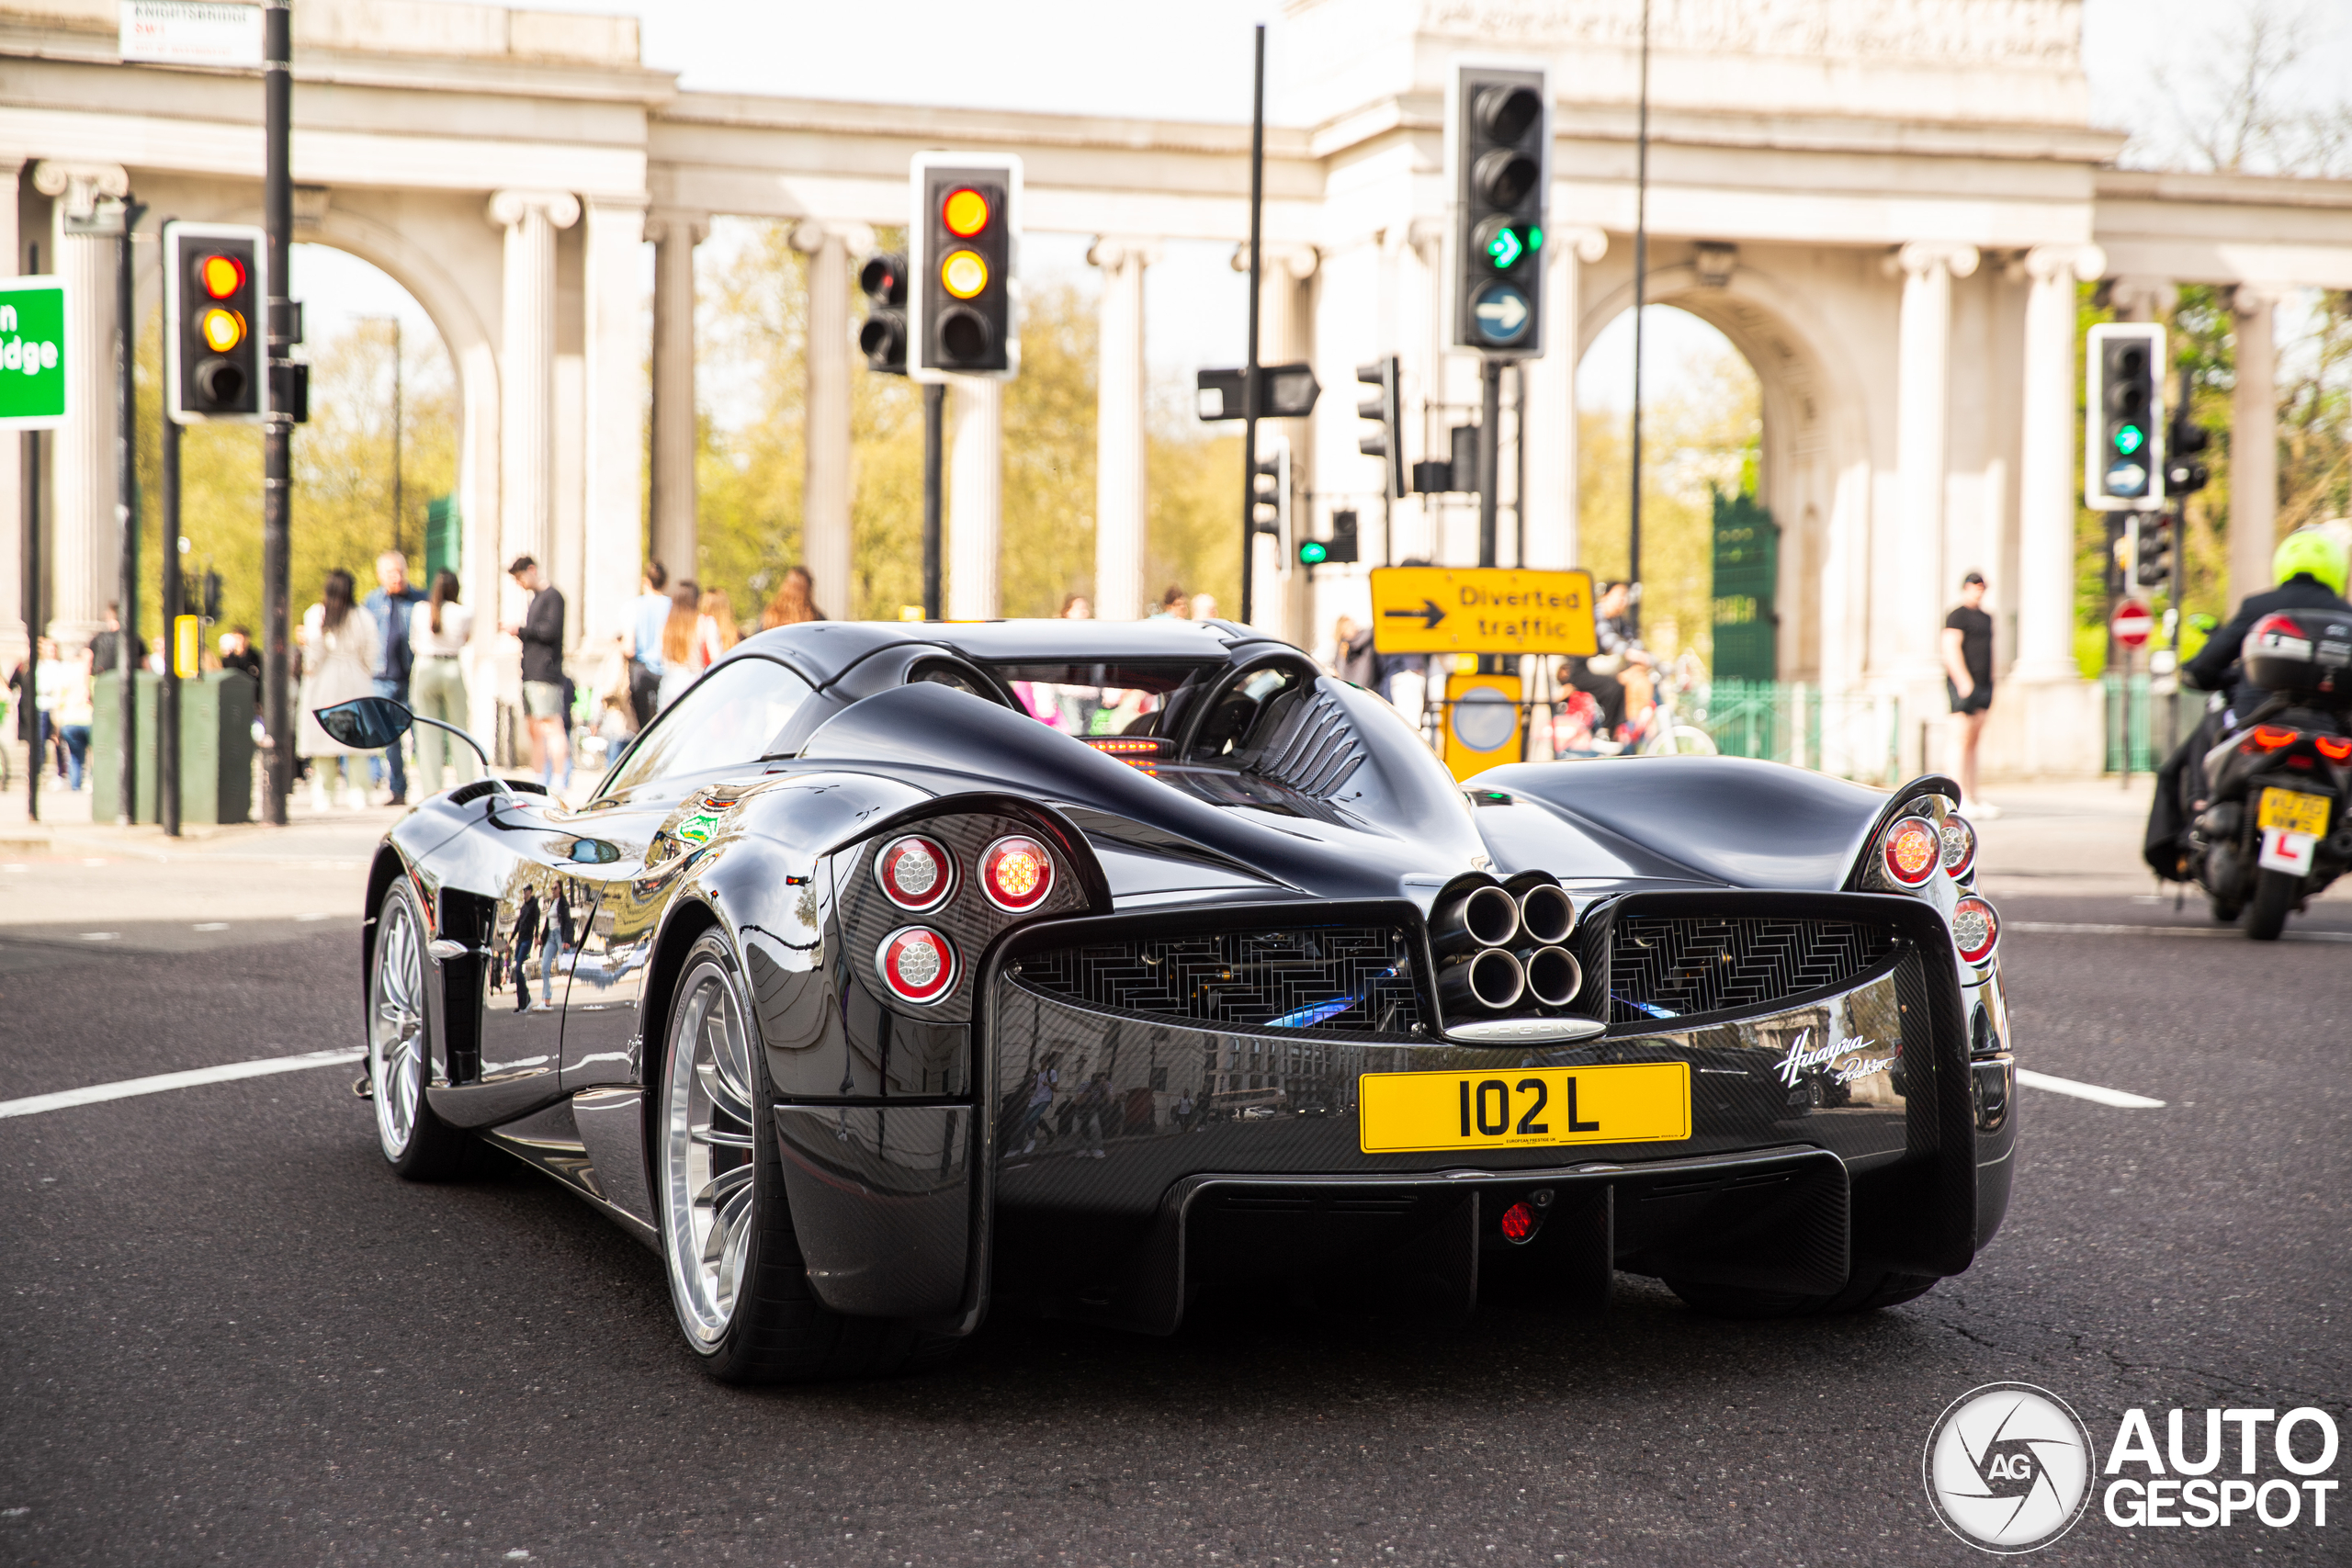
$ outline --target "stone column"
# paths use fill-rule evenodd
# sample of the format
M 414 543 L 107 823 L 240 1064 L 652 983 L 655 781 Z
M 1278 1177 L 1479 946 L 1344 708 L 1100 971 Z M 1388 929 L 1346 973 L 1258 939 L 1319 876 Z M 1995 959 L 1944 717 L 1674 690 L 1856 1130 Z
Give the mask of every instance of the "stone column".
M 951 444 L 944 549 L 946 575 L 944 613 L 950 620 L 989 620 L 1001 615 L 1001 382 L 991 378 L 959 377 L 950 378 Z
M 1917 747 L 1917 723 L 1941 711 L 1941 678 L 1938 645 L 1943 598 L 1957 586 L 1941 581 L 1947 470 L 1951 279 L 1973 275 L 1980 258 L 1972 246 L 1917 242 L 1902 247 L 1894 259 L 1905 279 L 1899 319 L 1896 429 L 1899 504 L 1891 556 L 1872 575 L 1880 586 L 1894 590 L 1887 607 L 1896 619 L 1894 674 L 1903 688 L 1907 746 Z M 1923 764 L 1915 752 L 1905 759 L 1914 769 Z
M 499 549 L 502 568 L 526 553 L 545 564 L 552 559 L 554 516 L 553 366 L 556 336 L 556 233 L 580 220 L 581 203 L 565 192 L 507 190 L 493 195 L 486 209 L 490 220 L 505 230 L 503 304 L 502 512 Z
M 2235 323 L 2235 376 L 2229 454 L 2231 467 L 2227 601 L 2232 607 L 2248 594 L 2271 586 L 2271 559 L 2275 551 L 2278 484 L 2275 313 L 2283 291 L 2240 283 L 2233 291 L 2233 309 Z
M 17 660 L 28 657 L 29 646 L 21 618 L 24 606 L 22 574 L 23 564 L 21 441 L 12 434 L 0 434 L 0 668 L 13 669 Z M 15 157 L 0 157 L 0 276 L 13 277 L 20 272 L 22 253 L 18 227 L 18 184 L 23 163 Z
M 852 553 L 851 504 L 852 491 L 850 251 L 872 248 L 872 231 L 809 221 L 797 226 L 790 243 L 808 256 L 804 456 L 805 463 L 801 562 L 811 574 L 815 602 L 834 617 L 850 615 Z
M 708 236 L 707 214 L 658 209 L 648 220 L 646 234 L 655 244 L 652 343 L 650 556 L 662 562 L 673 579 L 695 576 L 696 554 L 695 317 L 694 247 Z
M 130 191 L 127 173 L 120 165 L 44 162 L 34 168 L 35 189 L 55 198 L 51 241 L 54 272 L 69 288 L 63 350 L 78 389 L 71 402 L 71 418 L 54 433 L 46 480 L 51 494 L 52 548 L 46 553 L 51 586 L 49 632 L 68 646 L 85 646 L 103 624 L 105 605 L 119 591 L 120 536 L 115 449 L 118 411 L 115 357 L 118 237 L 69 231 L 69 221 L 88 219 L 102 197 L 123 197 Z
M 2079 678 L 2074 657 L 2075 525 L 2080 497 L 2075 458 L 2081 423 L 2076 402 L 2076 281 L 2102 274 L 2105 255 L 2097 246 L 2057 245 L 2034 248 L 2023 259 L 2030 288 L 2024 323 L 2019 477 L 2020 493 L 2018 581 L 2013 586 L 2018 611 L 2018 649 L 2012 677 L 2020 682 L 2068 681 Z
M 1562 226 L 1546 236 L 1548 250 L 1543 278 L 1546 341 L 1544 357 L 1522 363 L 1527 396 L 1523 432 L 1527 491 L 1525 496 L 1527 566 L 1552 570 L 1576 565 L 1578 555 L 1578 412 L 1576 386 L 1579 342 L 1581 266 L 1600 261 L 1607 252 L 1607 236 L 1597 228 Z
M 637 203 L 591 199 L 587 204 L 584 267 L 585 490 L 583 602 L 575 611 L 582 647 L 594 650 L 622 631 L 627 603 L 636 592 L 641 566 L 645 378 L 640 321 L 639 265 L 645 213 Z
M 1091 248 L 1088 260 L 1102 271 L 1099 321 L 1098 407 L 1098 480 L 1094 611 L 1099 619 L 1133 620 L 1145 614 L 1148 595 L 1142 580 L 1147 556 L 1148 512 L 1144 272 L 1157 253 L 1137 241 L 1102 237 Z

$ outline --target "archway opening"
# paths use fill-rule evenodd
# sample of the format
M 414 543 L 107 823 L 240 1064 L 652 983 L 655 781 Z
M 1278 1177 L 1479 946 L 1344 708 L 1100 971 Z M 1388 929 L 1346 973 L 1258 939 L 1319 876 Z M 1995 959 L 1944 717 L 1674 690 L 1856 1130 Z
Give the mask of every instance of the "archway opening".
M 1763 445 L 1762 390 L 1757 372 L 1731 340 L 1705 320 L 1671 305 L 1652 303 L 1643 310 L 1642 638 L 1654 652 L 1669 660 L 1690 651 L 1712 670 L 1714 660 L 1713 512 L 1715 495 L 1758 497 Z M 1625 577 L 1629 569 L 1634 312 L 1627 309 L 1598 333 L 1577 367 L 1579 562 L 1602 581 Z
M 304 303 L 305 343 L 297 354 L 311 364 L 310 421 L 296 430 L 289 568 L 290 614 L 297 623 L 332 569 L 350 570 L 362 595 L 374 586 L 376 558 L 391 548 L 407 556 L 412 581 L 429 589 L 428 562 L 457 569 L 457 493 L 462 399 L 448 347 L 427 312 L 401 283 L 368 261 L 329 245 L 304 243 L 292 246 L 289 294 Z M 263 633 L 262 554 L 263 433 L 257 424 L 190 425 L 182 435 L 178 558 L 194 592 L 187 610 L 199 613 L 208 572 L 219 578 L 219 631 L 243 626 L 258 640 Z M 143 314 L 139 357 L 141 416 L 138 435 L 142 542 L 141 630 L 152 640 L 162 634 L 160 596 L 152 589 L 164 548 L 161 481 L 163 383 L 162 319 L 159 304 Z

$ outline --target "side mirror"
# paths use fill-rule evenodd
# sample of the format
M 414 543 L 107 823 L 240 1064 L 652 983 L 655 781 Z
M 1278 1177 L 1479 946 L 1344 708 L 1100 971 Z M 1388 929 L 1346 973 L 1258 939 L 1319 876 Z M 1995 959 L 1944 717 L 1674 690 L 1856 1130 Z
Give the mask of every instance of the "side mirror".
M 390 698 L 368 696 L 314 710 L 314 716 L 329 737 L 339 744 L 366 751 L 389 748 L 412 728 L 413 716 L 408 707 Z

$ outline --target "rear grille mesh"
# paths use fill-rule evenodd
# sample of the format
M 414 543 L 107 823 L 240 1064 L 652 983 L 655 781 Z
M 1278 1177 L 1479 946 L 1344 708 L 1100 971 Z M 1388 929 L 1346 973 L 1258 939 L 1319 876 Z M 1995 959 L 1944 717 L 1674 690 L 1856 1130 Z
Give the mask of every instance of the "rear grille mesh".
M 1305 1030 L 1322 1034 L 1387 1036 L 1414 1034 L 1423 1022 L 1405 931 L 1387 927 L 1292 927 L 1091 944 L 1024 955 L 1013 967 L 1020 979 L 1042 992 L 1091 1008 L 1159 1016 L 1212 1028 Z
M 1895 936 L 1884 928 L 1851 921 L 1762 918 L 1634 917 L 1616 919 L 1611 934 L 1609 979 L 1611 1023 L 1640 1022 L 1754 1008 L 1856 981 L 1880 967 L 1896 951 Z

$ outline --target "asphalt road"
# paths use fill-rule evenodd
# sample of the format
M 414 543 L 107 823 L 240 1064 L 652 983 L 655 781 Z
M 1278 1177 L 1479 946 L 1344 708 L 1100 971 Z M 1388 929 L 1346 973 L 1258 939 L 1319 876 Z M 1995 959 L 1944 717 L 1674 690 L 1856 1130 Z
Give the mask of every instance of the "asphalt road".
M 2025 1093 L 2023 1168 L 2007 1227 L 1973 1269 L 1915 1303 L 1869 1317 L 1759 1325 L 1709 1321 L 1631 1277 L 1605 1325 L 1496 1307 L 1461 1332 L 1302 1317 L 1283 1303 L 1227 1303 L 1168 1341 L 999 1319 L 944 1373 L 883 1383 L 741 1392 L 704 1381 L 679 1348 L 655 1258 L 520 1167 L 454 1187 L 406 1187 L 384 1169 L 348 1068 L 300 1071 L 0 1120 L 0 1563 L 1274 1563 L 1907 1564 L 1986 1562 L 1938 1526 L 1921 1495 L 1920 1447 L 1938 1413 L 1976 1384 L 2021 1380 L 2059 1393 L 2105 1447 L 2127 1406 L 2170 1407 L 2324 1405 L 2351 1434 L 2352 940 L 2255 946 L 2236 938 L 2017 930 L 2039 924 L 2204 927 L 2196 908 L 2092 898 L 2008 901 L 2006 959 L 2023 1061 L 2037 1070 L 2165 1100 L 2164 1110 L 2123 1111 L 2039 1090 Z M 118 925 L 111 939 L 21 924 L 0 932 L 0 1100 L 357 1041 L 352 921 Z M 2043 1562 L 2352 1562 L 2352 1501 L 2339 1493 L 2327 1527 L 2120 1529 L 2093 1512 Z M 2295 929 L 2352 937 L 2352 905 L 2335 902 Z

